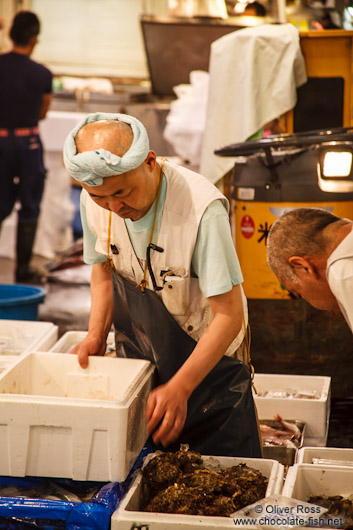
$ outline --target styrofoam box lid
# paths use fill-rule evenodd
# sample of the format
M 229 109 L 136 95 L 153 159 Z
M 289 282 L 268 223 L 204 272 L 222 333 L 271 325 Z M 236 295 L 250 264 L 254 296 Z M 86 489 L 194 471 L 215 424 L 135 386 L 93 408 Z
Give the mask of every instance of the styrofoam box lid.
M 88 332 L 86 331 L 66 331 L 60 338 L 50 349 L 49 351 L 54 352 L 67 353 L 86 337 Z M 107 339 L 107 344 L 115 344 L 115 340 L 114 333 L 110 332 Z
M 261 393 L 269 390 L 276 391 L 285 391 L 289 389 L 299 391 L 311 393 L 314 392 L 320 397 L 316 399 L 294 398 L 280 398 L 260 396 L 255 395 L 255 399 L 269 401 L 273 399 L 286 399 L 298 402 L 312 402 L 325 401 L 329 395 L 331 383 L 331 377 L 325 376 L 276 374 L 267 374 L 255 373 L 254 380 L 254 384 L 257 392 Z
M 25 321 L 9 320 L 0 320 L 0 354 L 7 355 L 19 355 L 25 352 L 37 350 L 44 342 L 50 346 L 57 340 L 57 333 L 58 327 L 50 322 Z
M 67 402 L 72 399 L 73 406 L 80 399 L 91 400 L 100 404 L 104 401 L 106 407 L 110 402 L 115 408 L 117 404 L 124 405 L 133 398 L 136 387 L 150 369 L 151 363 L 146 360 L 102 357 L 90 357 L 88 368 L 84 369 L 80 367 L 76 355 L 62 353 L 32 352 L 21 356 L 16 364 L 6 369 L 0 376 L 0 401 L 20 401 L 42 403 Z
M 297 463 L 303 463 L 312 464 L 313 459 L 320 459 L 331 460 L 335 462 L 340 462 L 343 466 L 345 464 L 353 466 L 353 449 L 351 448 L 318 447 L 302 447 L 298 452 Z
M 340 466 L 303 464 L 296 464 L 289 468 L 286 478 L 282 493 L 283 496 L 292 497 L 298 500 L 307 501 L 310 496 L 327 495 L 325 496 L 341 495 L 346 498 L 352 494 L 353 474 L 353 468 Z
M 132 522 L 145 524 L 150 528 L 170 529 L 177 528 L 186 528 L 190 526 L 193 528 L 234 528 L 234 523 L 232 518 L 224 517 L 202 516 L 149 512 L 133 511 L 138 509 L 138 500 L 142 476 L 141 470 L 139 471 L 128 492 L 111 518 L 111 530 L 126 529 L 131 528 Z M 268 478 L 268 484 L 266 492 L 266 497 L 279 492 L 278 488 L 283 476 L 284 467 L 275 460 L 256 458 L 203 456 L 203 460 L 207 467 L 214 470 L 217 463 L 220 469 L 223 469 L 240 464 L 245 464 L 258 470 Z M 144 463 L 144 467 L 152 457 L 156 456 L 154 453 L 147 456 Z

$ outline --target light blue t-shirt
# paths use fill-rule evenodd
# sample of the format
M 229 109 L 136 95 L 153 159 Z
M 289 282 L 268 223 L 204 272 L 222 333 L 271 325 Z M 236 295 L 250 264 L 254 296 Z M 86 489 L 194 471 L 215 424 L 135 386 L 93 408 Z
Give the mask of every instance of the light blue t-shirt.
M 191 264 L 191 274 L 199 279 L 200 288 L 205 297 L 215 296 L 230 291 L 232 287 L 243 282 L 243 278 L 239 262 L 231 236 L 228 213 L 220 200 L 215 200 L 208 206 L 203 215 L 200 223 L 196 242 Z M 153 221 L 155 201 L 150 209 L 143 218 L 137 221 L 125 219 L 125 223 L 133 249 L 143 269 Z M 84 262 L 88 264 L 101 263 L 107 260 L 107 256 L 99 253 L 95 250 L 96 237 L 88 227 L 86 215 L 86 201 L 88 193 L 82 189 L 80 206 L 83 231 Z M 165 176 L 163 176 L 157 210 L 153 241 L 156 243 L 161 224 L 163 210 L 167 189 L 167 184 Z

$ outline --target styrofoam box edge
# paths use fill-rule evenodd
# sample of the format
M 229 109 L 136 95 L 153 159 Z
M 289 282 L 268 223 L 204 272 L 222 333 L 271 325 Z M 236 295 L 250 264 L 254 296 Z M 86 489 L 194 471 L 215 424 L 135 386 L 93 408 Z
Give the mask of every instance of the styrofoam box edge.
M 53 324 L 53 327 L 47 331 L 47 333 L 32 344 L 31 347 L 27 348 L 24 352 L 25 353 L 36 350 L 39 351 L 48 352 L 53 345 L 57 341 L 58 337 L 58 326 Z
M 130 501 L 140 484 L 142 477 L 141 471 L 139 471 L 128 491 L 117 510 L 113 514 L 111 520 L 111 530 L 130 530 L 132 523 L 140 526 L 144 524 L 151 530 L 157 528 L 161 530 L 186 528 L 190 526 L 194 529 L 216 528 L 234 528 L 234 523 L 232 518 L 207 516 L 203 517 L 199 516 L 130 511 L 126 509 Z M 271 465 L 271 470 L 268 478 L 269 480 L 266 492 L 266 497 L 280 493 L 276 489 L 281 486 L 281 481 L 279 475 L 283 481 L 284 467 L 275 460 L 251 458 L 232 457 L 203 456 L 205 464 L 209 460 L 217 460 L 223 468 L 242 463 L 254 468 L 258 469 L 262 467 Z M 155 455 L 150 453 L 145 460 L 144 465 Z
M 62 335 L 58 341 L 51 345 L 50 352 L 63 353 L 69 353 L 69 351 L 81 341 L 85 338 L 88 332 L 86 331 L 67 331 Z M 115 338 L 114 337 L 114 332 L 109 332 L 107 340 L 108 343 L 114 343 Z
M 28 340 L 28 343 L 20 352 L 18 344 L 18 350 L 7 354 L 17 357 L 33 350 L 41 351 L 45 351 L 53 345 L 57 339 L 58 335 L 58 326 L 51 322 L 43 321 L 34 321 L 12 320 L 8 320 L 0 320 L 0 334 L 5 333 L 9 333 L 12 337 L 15 333 L 17 337 L 17 329 L 24 333 L 28 332 L 34 337 Z M 4 326 L 6 326 L 6 331 L 2 331 Z
M 319 458 L 330 459 L 334 460 L 341 461 L 353 462 L 353 448 L 344 448 L 326 447 L 308 446 L 300 449 L 297 454 L 297 464 L 312 464 L 312 458 Z

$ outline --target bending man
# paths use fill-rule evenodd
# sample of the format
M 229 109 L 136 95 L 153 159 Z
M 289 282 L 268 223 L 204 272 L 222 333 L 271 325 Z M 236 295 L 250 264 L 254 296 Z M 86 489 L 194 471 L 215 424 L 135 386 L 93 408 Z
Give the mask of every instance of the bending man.
M 305 299 L 314 307 L 320 309 L 341 312 L 353 333 L 353 222 L 347 219 L 340 218 L 323 209 L 317 208 L 297 208 L 284 213 L 271 227 L 267 241 L 267 252 L 268 264 L 281 283 L 295 296 Z
M 81 366 L 87 366 L 89 354 L 104 354 L 107 335 L 114 321 L 117 356 L 148 359 L 157 367 L 158 385 L 150 394 L 147 405 L 148 430 L 153 433 L 153 442 L 168 446 L 183 443 L 204 454 L 261 456 L 248 367 L 235 357 L 244 347 L 244 330 L 247 324 L 247 304 L 241 287 L 242 276 L 230 232 L 226 199 L 207 179 L 186 169 L 156 158 L 156 154 L 149 147 L 148 135 L 143 125 L 134 117 L 121 114 L 98 114 L 89 116 L 77 125 L 65 141 L 64 160 L 68 173 L 82 185 L 81 214 L 84 233 L 84 260 L 93 264 L 91 283 L 92 303 L 87 338 L 75 348 Z

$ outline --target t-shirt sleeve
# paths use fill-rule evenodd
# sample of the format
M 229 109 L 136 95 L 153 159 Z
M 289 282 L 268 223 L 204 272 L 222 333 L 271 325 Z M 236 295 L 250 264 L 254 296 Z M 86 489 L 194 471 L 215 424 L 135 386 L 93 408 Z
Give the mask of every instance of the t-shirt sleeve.
M 104 263 L 107 259 L 107 256 L 103 254 L 99 253 L 95 250 L 96 238 L 95 234 L 91 231 L 88 225 L 86 212 L 86 208 L 87 192 L 82 189 L 80 197 L 80 210 L 81 220 L 83 231 L 83 259 L 86 264 Z
M 342 313 L 352 332 L 353 332 L 353 304 L 352 300 L 353 284 L 353 258 L 348 259 L 339 259 L 328 268 L 328 281 L 330 288 L 336 299 L 340 307 Z
M 199 280 L 200 287 L 205 297 L 215 296 L 230 291 L 234 285 L 237 285 L 243 282 L 243 276 L 232 238 L 228 214 L 225 208 L 220 200 L 216 200 L 210 204 L 204 213 L 199 228 L 196 243 L 192 259 L 192 268 L 193 274 L 197 276 Z

